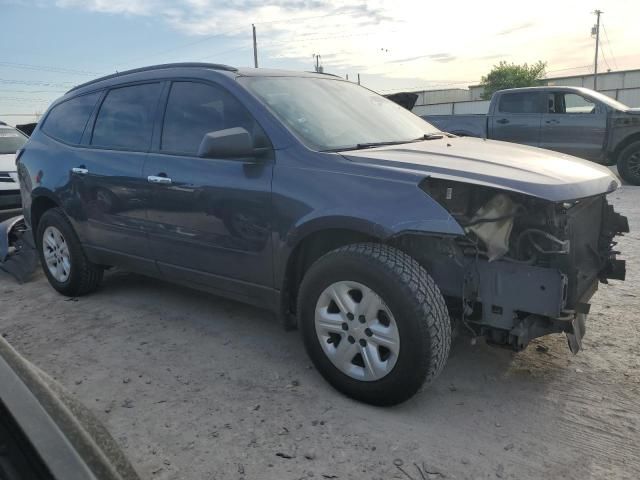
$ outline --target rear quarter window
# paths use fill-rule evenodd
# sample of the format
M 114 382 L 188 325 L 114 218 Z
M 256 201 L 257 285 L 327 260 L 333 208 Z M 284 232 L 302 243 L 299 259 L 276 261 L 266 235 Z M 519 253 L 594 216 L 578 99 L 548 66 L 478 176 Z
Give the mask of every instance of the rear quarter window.
M 42 129 L 47 135 L 67 143 L 74 144 L 79 144 L 86 125 L 100 95 L 100 91 L 95 93 L 89 94 L 73 98 L 57 105 L 49 112 Z

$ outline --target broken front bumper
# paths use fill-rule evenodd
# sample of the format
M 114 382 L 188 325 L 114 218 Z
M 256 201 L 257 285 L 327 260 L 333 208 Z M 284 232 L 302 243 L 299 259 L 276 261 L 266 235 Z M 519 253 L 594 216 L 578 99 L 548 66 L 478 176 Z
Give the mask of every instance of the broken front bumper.
M 0 269 L 5 271 L 12 275 L 21 283 L 28 280 L 37 267 L 37 257 L 33 237 L 27 229 L 22 215 L 21 215 L 0 222 Z
M 590 308 L 589 301 L 597 290 L 599 282 L 607 283 L 609 279 L 625 280 L 625 261 L 617 258 L 615 236 L 629 232 L 628 219 L 616 212 L 603 195 L 583 200 L 566 212 L 565 234 L 570 248 L 569 252 L 549 261 L 549 266 L 541 266 L 504 262 L 477 262 L 477 299 L 482 305 L 482 314 L 477 325 L 490 341 L 510 345 L 517 350 L 524 349 L 531 339 L 551 333 L 566 332 L 570 349 L 574 354 L 581 348 L 582 338 L 586 330 L 586 318 Z

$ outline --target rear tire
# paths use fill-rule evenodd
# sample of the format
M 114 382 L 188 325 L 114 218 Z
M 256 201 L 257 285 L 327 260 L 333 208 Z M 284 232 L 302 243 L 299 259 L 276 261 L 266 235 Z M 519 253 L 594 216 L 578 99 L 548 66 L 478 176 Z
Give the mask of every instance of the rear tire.
M 338 390 L 355 399 L 375 405 L 393 405 L 403 402 L 415 394 L 423 384 L 432 382 L 442 370 L 448 357 L 451 341 L 451 325 L 444 299 L 434 281 L 415 259 L 395 248 L 378 244 L 363 243 L 346 246 L 330 252 L 315 262 L 304 275 L 298 298 L 299 323 L 307 352 L 318 370 L 328 382 Z
M 640 141 L 632 143 L 623 149 L 618 156 L 617 165 L 620 176 L 627 182 L 633 185 L 640 185 Z
M 36 235 L 36 241 L 38 252 L 44 273 L 52 287 L 62 294 L 70 297 L 84 295 L 97 289 L 103 277 L 103 268 L 89 261 L 72 226 L 64 213 L 58 207 L 45 211 L 39 222 Z

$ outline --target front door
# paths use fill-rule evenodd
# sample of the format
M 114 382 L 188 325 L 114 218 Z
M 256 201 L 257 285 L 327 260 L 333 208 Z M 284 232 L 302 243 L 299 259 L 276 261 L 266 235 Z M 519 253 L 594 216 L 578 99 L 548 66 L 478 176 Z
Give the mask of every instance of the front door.
M 539 146 L 542 111 L 541 102 L 541 94 L 537 92 L 515 92 L 500 94 L 496 108 L 489 118 L 489 138 L 504 141 L 535 146 Z
M 604 106 L 576 93 L 566 92 L 554 92 L 547 95 L 548 111 L 543 115 L 542 122 L 541 147 L 595 161 L 600 160 L 603 154 L 606 135 L 607 114 Z
M 273 158 L 202 158 L 197 155 L 200 143 L 206 133 L 241 126 L 257 137 L 267 141 L 259 126 L 240 102 L 223 88 L 215 84 L 186 81 L 177 81 L 172 83 L 167 99 L 162 129 L 158 144 L 145 163 L 143 175 L 151 184 L 151 195 L 147 215 L 151 250 L 161 271 L 170 278 L 207 285 L 217 289 L 246 291 L 252 285 L 272 287 L 271 222 L 271 186 Z
M 144 207 L 149 186 L 142 176 L 142 169 L 151 144 L 154 121 L 163 84 L 157 82 L 113 88 L 107 92 L 97 113 L 87 129 L 83 143 L 91 146 L 84 149 L 81 158 L 72 168 L 73 182 L 86 223 L 86 234 L 83 241 L 89 247 L 107 254 L 125 255 L 133 260 L 149 258 L 147 240 L 144 228 L 146 211 Z M 150 259 L 145 264 L 152 263 Z

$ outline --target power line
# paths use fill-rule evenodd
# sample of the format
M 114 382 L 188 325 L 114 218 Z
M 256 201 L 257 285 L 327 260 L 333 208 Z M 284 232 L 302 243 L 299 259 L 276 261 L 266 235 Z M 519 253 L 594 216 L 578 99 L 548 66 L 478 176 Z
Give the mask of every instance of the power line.
M 587 68 L 591 68 L 594 66 L 591 64 L 587 65 L 573 67 L 570 67 L 548 71 L 546 72 L 547 74 L 552 73 L 560 72 L 565 71 L 582 69 Z
M 27 93 L 31 94 L 56 93 L 64 93 L 67 91 L 65 90 L 26 90 L 0 89 L 0 95 L 6 93 Z
M 198 61 L 209 59 L 216 57 L 218 57 L 225 54 L 244 49 L 249 49 L 251 45 L 243 45 L 235 48 L 217 52 L 207 56 L 198 58 Z
M 604 23 L 602 25 L 605 36 L 605 37 L 609 50 L 612 60 L 617 71 L 619 69 L 618 66 L 617 61 L 613 53 L 611 43 L 609 39 L 607 31 L 605 26 Z
M 280 19 L 270 20 L 258 22 L 252 22 L 256 25 L 262 25 L 276 23 L 291 22 L 295 21 L 315 19 L 341 15 L 349 15 L 348 13 L 340 12 L 334 12 L 336 13 L 331 13 L 313 16 L 303 17 L 282 18 Z
M 149 57 L 154 57 L 195 45 L 211 40 L 211 39 L 226 36 L 230 36 L 237 32 L 239 32 L 246 29 L 248 27 L 245 26 L 206 36 L 197 40 L 187 43 L 152 53 L 147 54 L 144 56 L 139 56 L 132 59 L 124 61 L 120 64 L 127 65 Z
M 32 80 L 26 80 L 4 79 L 0 78 L 0 85 L 9 84 L 21 85 L 28 86 L 44 86 L 51 87 L 68 88 L 75 85 L 75 82 L 57 82 L 59 83 L 52 82 Z
M 612 70 L 611 69 L 611 68 L 605 54 L 604 49 L 601 52 L 603 61 L 604 61 L 607 67 L 608 71 Z
M 70 69 L 62 67 L 48 66 L 28 64 L 21 63 L 7 62 L 0 62 L 0 67 L 7 67 L 21 69 L 40 71 L 45 71 L 49 72 L 58 73 L 80 75 L 88 75 L 90 76 L 101 75 L 101 73 L 87 71 L 81 70 Z

